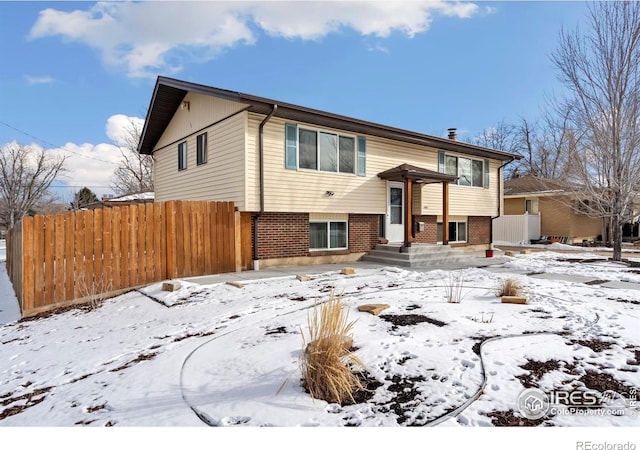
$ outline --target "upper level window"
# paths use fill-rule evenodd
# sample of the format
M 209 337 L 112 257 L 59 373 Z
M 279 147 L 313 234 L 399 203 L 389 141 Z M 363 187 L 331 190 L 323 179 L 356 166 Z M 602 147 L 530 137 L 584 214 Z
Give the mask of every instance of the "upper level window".
M 458 176 L 458 185 L 464 186 L 489 187 L 489 160 L 480 160 L 446 154 L 440 151 L 439 160 L 440 172 L 450 175 Z
M 324 171 L 355 174 L 355 138 L 326 132 L 304 129 L 300 128 L 298 136 L 299 144 L 299 168 Z
M 356 174 L 364 177 L 366 173 L 366 139 L 362 137 L 345 136 L 341 134 L 298 127 L 293 124 L 286 124 L 285 166 L 289 169 L 302 169 L 349 174 Z
M 197 149 L 196 153 L 197 157 L 197 165 L 205 164 L 207 161 L 207 133 L 204 133 L 197 136 L 196 139 Z
M 178 144 L 178 170 L 185 170 L 187 167 L 187 142 L 185 141 Z

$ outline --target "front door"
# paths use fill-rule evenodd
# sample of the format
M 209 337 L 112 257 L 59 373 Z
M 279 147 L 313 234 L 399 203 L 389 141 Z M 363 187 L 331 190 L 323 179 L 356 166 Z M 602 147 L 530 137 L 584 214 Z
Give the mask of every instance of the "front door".
M 387 197 L 388 201 L 386 231 L 386 239 L 391 243 L 400 243 L 404 242 L 404 184 L 399 182 L 390 182 L 388 184 L 388 193 Z

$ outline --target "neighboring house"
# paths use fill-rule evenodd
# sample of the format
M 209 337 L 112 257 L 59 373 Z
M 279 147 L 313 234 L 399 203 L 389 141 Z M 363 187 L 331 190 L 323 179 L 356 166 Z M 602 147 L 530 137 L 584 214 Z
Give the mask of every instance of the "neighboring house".
M 566 183 L 556 180 L 545 180 L 531 176 L 525 176 L 505 181 L 504 186 L 504 215 L 519 215 L 526 214 L 540 215 L 540 236 L 555 236 L 567 238 L 566 243 L 580 243 L 584 240 L 594 240 L 602 236 L 603 222 L 601 218 L 593 218 L 580 211 L 575 188 Z
M 144 203 L 154 203 L 154 192 L 149 191 L 147 192 L 143 192 L 125 195 L 117 197 L 102 197 L 102 203 L 104 207 L 113 207 Z
M 356 260 L 383 240 L 408 247 L 413 243 L 445 243 L 484 249 L 491 243 L 491 218 L 500 213 L 502 165 L 519 156 L 457 141 L 454 129 L 446 139 L 386 126 L 274 100 L 163 77 L 159 77 L 156 83 L 138 149 L 141 153 L 154 155 L 155 201 L 180 199 L 191 200 L 233 201 L 244 218 L 251 220 L 252 260 L 264 265 Z

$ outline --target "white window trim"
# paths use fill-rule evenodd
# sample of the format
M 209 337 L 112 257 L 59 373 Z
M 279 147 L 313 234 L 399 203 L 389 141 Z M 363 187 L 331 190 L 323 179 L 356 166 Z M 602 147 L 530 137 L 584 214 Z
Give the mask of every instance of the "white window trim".
M 448 224 L 449 223 L 455 223 L 459 224 L 460 223 L 464 223 L 465 225 L 466 233 L 466 237 L 467 239 L 463 241 L 457 240 L 455 241 L 449 240 L 448 243 L 468 243 L 469 231 L 468 224 L 468 220 L 449 220 Z M 436 226 L 443 224 L 443 222 L 439 221 L 437 221 Z M 437 243 L 442 244 L 443 241 L 437 241 Z
M 310 252 L 325 251 L 329 251 L 346 250 L 348 249 L 349 231 L 349 227 L 348 220 L 310 220 L 309 223 L 322 223 L 326 224 L 327 230 L 327 243 L 330 244 L 330 223 L 344 223 L 346 226 L 346 237 L 347 247 L 337 247 L 315 248 L 309 248 Z
M 457 158 L 458 163 L 456 168 L 457 172 L 455 176 L 459 176 L 460 169 L 460 163 L 459 165 L 460 158 L 467 159 L 473 161 L 477 161 L 481 162 L 482 172 L 482 186 L 466 185 L 460 184 L 460 178 L 456 181 L 455 185 L 460 186 L 465 188 L 469 188 L 484 189 L 485 187 L 485 180 L 484 159 L 474 158 L 470 157 L 466 155 L 461 155 L 450 153 L 445 152 L 445 174 L 446 172 L 446 156 Z M 473 172 L 473 163 L 471 166 Z
M 358 136 L 346 133 L 337 132 L 337 131 L 312 127 L 301 125 L 297 125 L 296 135 L 297 141 L 296 149 L 297 153 L 297 170 L 305 172 L 331 174 L 345 176 L 357 176 L 358 170 Z M 320 170 L 320 142 L 319 133 L 323 133 L 336 135 L 339 143 L 339 137 L 345 137 L 352 138 L 354 141 L 353 173 L 344 172 L 340 172 L 339 163 L 339 152 L 338 150 L 337 167 L 337 171 Z M 300 167 L 300 142 L 299 137 L 301 129 L 302 130 L 315 132 L 317 137 L 316 142 L 316 154 L 317 168 L 315 169 L 303 168 Z

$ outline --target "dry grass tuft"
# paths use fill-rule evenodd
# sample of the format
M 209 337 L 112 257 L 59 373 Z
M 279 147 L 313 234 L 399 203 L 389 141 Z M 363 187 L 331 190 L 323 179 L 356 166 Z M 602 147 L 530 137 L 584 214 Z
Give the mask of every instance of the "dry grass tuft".
M 495 292 L 497 297 L 510 296 L 518 296 L 521 294 L 522 286 L 521 282 L 518 279 L 509 278 L 500 281 L 498 286 Z
M 350 349 L 353 342 L 351 331 L 356 321 L 348 321 L 348 313 L 343 308 L 340 296 L 334 296 L 333 291 L 329 300 L 321 304 L 316 304 L 308 316 L 309 338 L 309 343 L 304 342 L 304 348 L 301 359 L 301 367 L 303 383 L 313 398 L 324 400 L 330 403 L 355 403 L 353 393 L 364 388 L 357 374 L 352 371 L 352 366 L 364 366 L 357 357 Z

